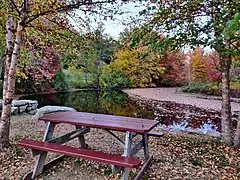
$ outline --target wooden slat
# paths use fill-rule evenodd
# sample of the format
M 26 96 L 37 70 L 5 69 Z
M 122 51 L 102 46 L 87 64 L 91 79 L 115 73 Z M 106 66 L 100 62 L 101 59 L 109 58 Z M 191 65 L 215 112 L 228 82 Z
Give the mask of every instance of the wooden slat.
M 151 131 L 147 133 L 148 136 L 159 137 L 163 137 L 164 135 L 164 134 L 160 132 L 155 132 Z
M 47 171 L 48 170 L 59 163 L 60 162 L 64 160 L 65 156 L 63 155 L 60 156 L 52 160 L 46 164 L 45 164 L 43 168 L 43 172 Z M 29 171 L 31 172 L 28 172 L 20 179 L 25 180 L 33 180 L 32 177 L 33 171 Z
M 143 133 L 151 131 L 159 122 L 158 121 L 146 119 L 138 118 L 127 117 L 117 116 L 98 114 L 89 113 L 77 112 L 59 112 L 55 113 L 49 114 L 39 117 L 39 120 L 48 121 L 50 121 L 54 123 L 66 123 L 74 125 L 82 126 L 86 126 L 98 128 L 104 128 L 113 130 L 124 131 L 128 131 L 132 132 Z
M 113 154 L 109 154 L 101 152 L 90 150 L 77 148 L 71 147 L 64 145 L 62 145 L 51 143 L 27 139 L 18 142 L 18 145 L 23 147 L 37 150 L 53 152 L 59 154 L 64 154 L 64 155 L 87 159 L 96 161 L 108 164 L 111 164 L 123 167 L 132 168 L 137 168 L 141 163 L 141 161 L 135 158 L 131 157 L 124 157 L 120 155 Z
M 135 176 L 134 180 L 141 180 L 142 179 L 144 174 L 149 166 L 153 158 L 153 155 L 151 155 L 143 165 L 136 177 Z

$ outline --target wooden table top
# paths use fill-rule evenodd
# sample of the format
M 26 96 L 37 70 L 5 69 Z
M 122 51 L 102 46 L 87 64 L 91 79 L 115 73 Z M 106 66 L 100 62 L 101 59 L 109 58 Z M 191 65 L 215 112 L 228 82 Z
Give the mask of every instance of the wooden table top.
M 121 131 L 128 131 L 132 132 L 143 133 L 151 131 L 159 122 L 155 120 L 128 117 L 99 114 L 80 112 L 66 111 L 68 112 L 58 112 L 44 115 L 40 117 L 39 116 L 39 120 L 48 121 L 55 123 L 64 123 L 81 126 L 85 126 L 89 127 L 105 129 Z

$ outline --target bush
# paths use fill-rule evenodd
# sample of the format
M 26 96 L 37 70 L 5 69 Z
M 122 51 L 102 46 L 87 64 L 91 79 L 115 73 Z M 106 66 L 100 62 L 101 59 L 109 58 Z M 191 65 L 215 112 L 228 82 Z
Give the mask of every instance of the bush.
M 54 77 L 54 80 L 53 85 L 55 89 L 55 90 L 60 91 L 65 91 L 69 89 L 69 85 L 68 84 L 66 75 L 63 73 L 62 69 L 59 69 L 56 73 Z
M 185 86 L 181 87 L 181 90 L 184 92 L 197 93 L 201 93 L 211 95 L 220 95 L 220 93 L 219 86 L 215 83 L 206 84 L 206 83 L 193 82 Z
M 121 72 L 119 71 L 114 71 L 112 72 L 104 72 L 102 75 L 100 83 L 101 84 L 101 88 L 108 89 L 120 89 L 125 87 L 129 87 L 130 85 L 130 79 L 125 75 Z

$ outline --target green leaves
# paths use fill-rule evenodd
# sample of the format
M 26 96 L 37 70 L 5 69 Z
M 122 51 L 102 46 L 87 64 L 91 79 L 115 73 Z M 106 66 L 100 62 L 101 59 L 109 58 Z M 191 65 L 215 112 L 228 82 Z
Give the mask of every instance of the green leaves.
M 135 47 L 140 41 L 140 39 L 138 38 L 134 39 L 133 39 L 130 45 L 131 48 Z
M 232 29 L 232 31 L 236 31 L 236 34 L 238 32 L 239 34 L 240 28 L 240 13 L 236 13 L 234 16 L 234 18 L 226 23 L 226 28 L 231 31 Z
M 173 49 L 177 49 L 183 47 L 187 45 L 191 47 L 195 47 L 201 45 L 205 46 L 210 46 L 220 51 L 225 51 L 224 41 L 227 39 L 231 42 L 230 51 L 236 42 L 239 38 L 240 29 L 239 24 L 240 15 L 238 11 L 237 13 L 235 7 L 240 6 L 239 1 L 223 2 L 218 1 L 214 1 L 214 3 L 210 1 L 198 0 L 188 0 L 184 1 L 163 1 L 154 8 L 149 7 L 148 7 L 142 12 L 142 16 L 146 16 L 146 19 L 150 19 L 150 21 L 146 21 L 145 25 L 150 29 L 153 29 L 157 31 L 162 32 L 170 38 L 163 39 L 166 43 L 160 42 L 153 37 L 149 37 L 149 41 L 153 49 L 164 50 L 163 46 L 169 46 Z M 229 18 L 231 13 L 235 13 L 234 17 L 231 21 Z M 139 37 L 144 36 L 145 31 L 141 30 Z M 215 10 L 217 9 L 221 9 L 221 12 Z M 159 9 L 154 9 L 157 7 Z

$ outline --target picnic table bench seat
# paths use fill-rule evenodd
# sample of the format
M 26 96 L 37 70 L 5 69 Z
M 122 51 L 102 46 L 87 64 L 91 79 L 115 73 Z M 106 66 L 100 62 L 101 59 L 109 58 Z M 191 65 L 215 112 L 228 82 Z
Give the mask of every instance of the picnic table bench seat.
M 47 151 L 59 154 L 63 154 L 67 156 L 71 156 L 75 157 L 80 158 L 97 161 L 102 163 L 115 165 L 118 166 L 129 168 L 136 168 L 140 166 L 141 162 L 142 161 L 138 159 L 133 157 L 126 157 L 119 155 L 113 154 L 109 154 L 102 152 L 92 150 L 77 148 L 71 147 L 69 146 L 46 142 L 35 140 L 27 139 L 25 139 L 18 142 L 18 145 L 23 147 L 25 148 L 29 148 L 34 150 Z

